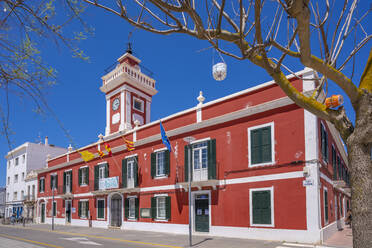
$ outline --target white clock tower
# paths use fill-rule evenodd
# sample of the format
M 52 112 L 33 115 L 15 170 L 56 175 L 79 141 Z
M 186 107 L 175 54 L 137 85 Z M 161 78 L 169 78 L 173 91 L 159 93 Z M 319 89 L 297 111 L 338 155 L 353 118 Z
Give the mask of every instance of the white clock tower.
M 129 44 L 128 49 L 124 55 L 117 59 L 118 63 L 112 71 L 101 78 L 103 82 L 100 90 L 106 94 L 106 127 L 105 134 L 108 135 L 116 132 L 129 130 L 133 127 L 136 120 L 142 125 L 150 122 L 150 117 L 152 96 L 156 94 L 157 90 L 155 88 L 155 80 L 142 72 L 139 65 L 141 61 L 133 55 Z

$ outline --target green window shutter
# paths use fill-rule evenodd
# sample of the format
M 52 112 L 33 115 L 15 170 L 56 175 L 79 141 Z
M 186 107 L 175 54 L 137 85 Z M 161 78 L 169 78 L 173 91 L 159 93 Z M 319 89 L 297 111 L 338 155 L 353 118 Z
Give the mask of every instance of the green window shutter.
M 98 190 L 99 188 L 99 165 L 96 165 L 94 168 L 94 190 Z
M 185 182 L 188 182 L 189 178 L 188 180 L 188 175 L 189 159 L 189 153 L 191 149 L 192 146 L 190 145 L 186 145 L 184 148 L 184 157 L 185 155 L 184 160 L 185 164 L 184 165 L 184 172 Z
M 122 162 L 122 187 L 125 188 L 127 187 L 127 159 L 123 159 Z
M 84 169 L 79 169 L 78 172 L 78 179 L 79 187 L 82 183 L 82 170 Z
M 324 212 L 325 216 L 325 221 L 328 222 L 328 192 L 326 191 L 324 191 L 324 206 L 325 214 Z
M 172 197 L 168 196 L 165 198 L 166 202 L 165 200 L 166 210 L 166 219 L 169 220 L 171 219 L 171 198 Z
M 50 175 L 50 189 L 54 188 L 53 187 L 53 175 Z
M 272 224 L 271 221 L 271 195 L 270 197 L 271 192 L 269 191 L 256 191 L 252 192 L 252 202 L 253 206 L 252 207 L 253 219 L 252 223 L 255 224 Z
M 216 140 L 214 139 L 208 141 L 208 179 L 216 179 Z
M 151 153 L 151 176 L 153 179 L 156 175 L 156 153 Z
M 126 219 L 128 219 L 129 215 L 129 198 L 125 198 L 124 205 L 124 214 Z
M 262 128 L 262 148 L 261 146 L 262 152 L 262 162 L 271 162 L 272 160 L 272 152 L 271 147 L 272 149 L 271 138 L 271 126 L 267 126 L 269 127 Z
M 81 204 L 82 205 L 80 201 L 78 203 L 78 215 L 80 218 L 81 214 L 81 206 L 82 208 Z
M 135 198 L 135 217 L 138 221 L 139 217 L 139 198 Z
M 42 192 L 41 187 L 41 182 L 42 180 L 40 178 L 39 183 L 39 192 Z
M 156 204 L 156 197 L 152 197 L 151 200 L 151 211 L 152 219 L 156 219 L 156 209 L 157 211 Z
M 91 217 L 88 215 L 90 215 L 89 202 L 89 201 L 86 202 L 86 206 L 87 210 L 86 208 L 87 218 Z
M 104 218 L 104 206 L 105 208 L 104 203 L 106 201 L 102 200 L 98 200 L 98 205 L 97 203 L 98 207 L 98 218 Z
M 250 153 L 251 159 L 251 164 L 257 164 L 262 162 L 261 159 L 261 143 L 262 137 L 261 139 L 262 134 L 261 133 L 261 129 L 254 129 L 256 130 L 252 130 L 250 136 L 251 138 L 250 143 L 251 141 L 250 147 L 251 145 L 251 155 Z
M 170 174 L 170 152 L 171 151 L 167 150 L 165 152 L 164 163 L 165 161 L 165 174 L 169 176 Z
M 66 172 L 64 172 L 63 183 L 63 193 L 66 193 Z
M 87 167 L 85 168 L 86 172 L 85 174 L 86 178 L 86 182 L 88 186 L 89 184 L 89 167 Z
M 107 163 L 103 166 L 105 166 L 105 178 L 108 178 L 109 176 L 109 164 Z
M 55 186 L 58 191 L 58 174 L 56 174 L 55 177 Z
M 134 187 L 137 187 L 138 185 L 138 175 L 139 177 L 138 172 L 138 157 L 137 155 L 134 159 Z

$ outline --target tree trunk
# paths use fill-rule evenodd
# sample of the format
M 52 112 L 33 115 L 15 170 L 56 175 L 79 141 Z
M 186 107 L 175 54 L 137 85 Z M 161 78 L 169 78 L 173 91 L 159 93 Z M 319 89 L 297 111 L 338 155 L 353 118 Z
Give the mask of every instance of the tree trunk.
M 347 142 L 349 166 L 351 168 L 352 208 L 353 248 L 363 248 L 372 247 L 372 162 L 371 157 L 372 141 L 371 143 L 372 135 L 372 94 L 365 92 L 364 93 L 359 103 L 359 107 L 356 113 L 356 119 L 354 133 L 348 138 Z

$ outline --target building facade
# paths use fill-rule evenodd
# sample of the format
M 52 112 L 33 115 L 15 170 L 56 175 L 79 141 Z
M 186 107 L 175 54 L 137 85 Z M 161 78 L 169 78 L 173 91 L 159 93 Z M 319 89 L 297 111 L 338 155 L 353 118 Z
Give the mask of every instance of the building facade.
M 197 106 L 161 119 L 170 141 L 171 153 L 162 142 L 159 121 L 150 122 L 151 98 L 156 93 L 154 80 L 141 73 L 138 59 L 128 52 L 118 59 L 118 66 L 103 78 L 101 90 L 106 94 L 107 106 L 105 136 L 100 135 L 98 141 L 76 151 L 72 151 L 49 160 L 47 167 L 39 172 L 38 217 L 40 222 L 50 223 L 53 215 L 55 223 L 107 228 L 116 227 L 123 229 L 154 231 L 173 233 L 188 233 L 190 207 L 192 231 L 196 234 L 245 238 L 319 243 L 343 224 L 345 210 L 350 203 L 350 195 L 348 185 L 348 168 L 346 154 L 338 134 L 333 126 L 294 104 L 273 81 L 206 103 L 202 94 L 198 98 Z M 305 92 L 313 90 L 316 86 L 314 71 L 306 69 L 289 78 L 297 89 Z M 80 151 L 87 151 L 95 156 L 87 162 L 81 158 Z M 191 184 L 191 201 L 187 200 L 189 184 Z M 134 151 L 130 141 L 134 142 Z
M 7 166 L 6 175 L 6 212 L 5 210 L 6 217 L 10 217 L 14 213 L 17 218 L 22 215 L 24 207 L 23 204 L 24 200 L 27 200 L 30 195 L 27 190 L 28 190 L 25 180 L 26 176 L 30 171 L 42 168 L 46 166 L 46 160 L 48 156 L 56 156 L 66 152 L 67 149 L 48 144 L 48 138 L 46 138 L 44 143 L 34 144 L 36 143 L 27 142 L 7 153 L 5 157 L 7 161 L 6 166 Z M 32 194 L 32 185 L 30 191 Z
M 0 218 L 4 218 L 5 216 L 5 211 L 6 195 L 6 188 L 4 187 L 0 187 Z

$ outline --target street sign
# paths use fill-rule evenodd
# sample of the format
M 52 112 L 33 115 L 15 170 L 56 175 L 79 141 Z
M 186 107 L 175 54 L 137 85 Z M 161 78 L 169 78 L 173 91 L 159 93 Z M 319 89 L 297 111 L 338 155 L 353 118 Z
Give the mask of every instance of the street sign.
M 76 213 L 76 208 L 74 206 L 72 209 L 71 207 L 72 213 Z
M 312 186 L 313 184 L 313 180 L 311 179 L 307 179 L 303 181 L 303 186 Z

